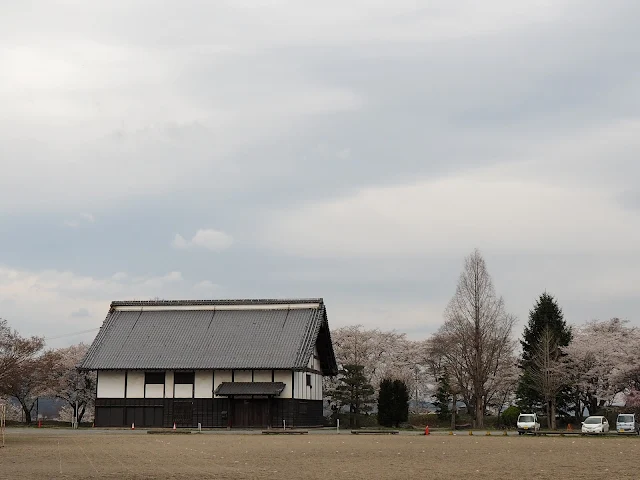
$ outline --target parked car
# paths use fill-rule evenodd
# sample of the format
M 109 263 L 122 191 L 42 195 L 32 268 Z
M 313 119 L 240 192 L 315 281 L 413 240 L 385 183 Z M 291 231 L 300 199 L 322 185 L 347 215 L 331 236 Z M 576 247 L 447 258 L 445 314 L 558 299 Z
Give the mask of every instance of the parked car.
M 583 434 L 606 434 L 609 430 L 609 424 L 607 419 L 603 416 L 589 416 L 586 420 L 582 422 L 582 430 L 581 430 Z
M 538 421 L 537 415 L 534 413 L 528 413 L 524 414 L 519 414 L 517 421 L 517 429 L 520 436 L 526 433 L 535 433 L 540 430 L 540 424 Z
M 636 434 L 640 435 L 640 423 L 637 422 L 634 414 L 630 413 L 622 413 L 617 416 L 616 427 L 616 431 L 619 433 L 625 433 Z

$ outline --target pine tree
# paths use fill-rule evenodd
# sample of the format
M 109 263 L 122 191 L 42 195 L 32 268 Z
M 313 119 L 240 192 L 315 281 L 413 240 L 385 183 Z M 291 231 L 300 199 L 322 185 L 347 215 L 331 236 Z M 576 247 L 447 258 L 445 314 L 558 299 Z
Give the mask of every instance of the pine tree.
M 545 292 L 539 298 L 529 314 L 529 319 L 523 333 L 523 337 L 520 342 L 522 347 L 522 355 L 520 363 L 521 374 L 517 392 L 519 406 L 525 411 L 539 410 L 543 408 L 548 409 L 540 392 L 533 387 L 534 356 L 539 347 L 545 332 L 552 335 L 558 347 L 564 347 L 568 345 L 572 338 L 571 328 L 565 322 L 562 311 L 553 296 Z M 566 411 L 567 404 L 569 399 L 569 387 L 561 389 L 554 402 L 559 411 Z
M 375 401 L 374 394 L 374 389 L 370 384 L 364 373 L 364 367 L 361 365 L 344 365 L 339 371 L 339 383 L 330 395 L 340 408 L 344 406 L 348 406 L 350 415 L 350 427 L 355 428 L 359 428 L 360 424 L 359 419 L 360 415 L 370 412 Z
M 452 398 L 451 389 L 447 375 L 445 373 L 438 381 L 438 388 L 434 396 L 435 400 L 434 403 L 439 420 L 451 420 L 451 411 L 449 407 Z

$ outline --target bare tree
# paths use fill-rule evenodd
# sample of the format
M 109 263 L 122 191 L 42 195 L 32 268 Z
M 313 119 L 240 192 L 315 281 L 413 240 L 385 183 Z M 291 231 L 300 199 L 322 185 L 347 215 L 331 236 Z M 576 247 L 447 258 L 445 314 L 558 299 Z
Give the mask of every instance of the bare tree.
M 548 425 L 552 430 L 556 430 L 556 400 L 558 394 L 566 384 L 566 369 L 561 357 L 562 354 L 558 338 L 550 328 L 546 327 L 542 332 L 539 341 L 535 347 L 533 353 L 531 360 L 531 368 L 529 372 L 529 376 L 531 383 L 531 387 L 537 391 L 543 397 L 547 411 Z
M 25 338 L 19 335 L 17 331 L 10 329 L 6 320 L 0 318 L 0 386 L 5 382 L 7 377 L 14 373 L 16 369 L 20 367 L 23 362 L 32 358 L 44 348 L 44 340 L 39 337 L 35 337 Z
M 493 392 L 493 381 L 505 364 L 505 359 L 512 356 L 514 345 L 511 334 L 515 318 L 505 312 L 503 299 L 496 296 L 494 288 L 484 260 L 479 251 L 475 250 L 465 261 L 464 269 L 460 276 L 456 291 L 445 312 L 445 321 L 433 340 L 437 345 L 446 363 L 447 369 L 456 381 L 466 404 L 472 408 L 476 428 L 483 428 L 485 408 Z

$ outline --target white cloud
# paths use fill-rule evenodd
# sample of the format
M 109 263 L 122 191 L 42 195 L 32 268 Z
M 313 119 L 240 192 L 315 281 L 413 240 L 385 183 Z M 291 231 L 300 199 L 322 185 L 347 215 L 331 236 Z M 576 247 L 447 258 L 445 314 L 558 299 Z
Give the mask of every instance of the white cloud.
M 337 157 L 343 160 L 346 160 L 350 158 L 351 156 L 351 150 L 350 148 L 346 148 L 341 150 L 337 153 Z
M 230 235 L 224 232 L 212 229 L 199 229 L 189 242 L 181 234 L 175 234 L 172 244 L 176 249 L 184 249 L 197 247 L 207 249 L 213 251 L 220 251 L 229 248 L 233 243 L 233 237 Z
M 75 228 L 79 227 L 82 223 L 95 223 L 95 218 L 93 214 L 87 213 L 81 213 L 77 218 L 73 219 L 65 220 L 64 225 L 71 228 Z
M 218 289 L 219 285 L 216 284 L 209 280 L 204 280 L 194 285 L 194 288 L 200 290 L 209 290 L 209 291 Z
M 156 276 L 151 275 L 132 277 L 122 272 L 111 276 L 104 277 L 82 276 L 69 271 L 48 270 L 36 271 L 0 266 L 0 308 L 3 316 L 24 335 L 43 335 L 52 337 L 100 326 L 112 300 L 146 300 L 156 297 L 172 299 L 186 298 L 190 289 L 185 283 L 181 272 L 170 272 L 164 275 Z M 95 333 L 85 335 L 83 341 L 91 341 Z M 68 340 L 61 339 L 58 343 L 62 344 Z M 69 341 L 80 341 L 75 337 Z
M 78 318 L 90 317 L 91 315 L 88 310 L 89 309 L 83 308 L 81 308 L 71 313 L 72 318 L 73 317 Z
M 272 247 L 284 252 L 314 257 L 374 256 L 379 255 L 404 256 L 444 253 L 464 254 L 477 246 L 504 252 L 589 253 L 615 251 L 640 253 L 640 218 L 632 212 L 622 209 L 613 190 L 552 185 L 539 180 L 528 180 L 525 174 L 518 178 L 500 176 L 496 171 L 488 170 L 406 185 L 363 188 L 353 195 L 275 213 L 264 223 L 261 237 Z
M 347 302 L 341 301 L 335 301 L 331 303 L 331 311 L 330 326 L 333 330 L 344 326 L 362 324 L 369 328 L 379 328 L 383 330 L 390 330 L 394 329 L 400 332 L 407 333 L 409 338 L 416 339 L 423 339 L 436 330 L 442 322 L 443 313 L 447 303 L 431 303 L 395 302 L 385 299 L 385 301 L 372 301 L 365 303 L 360 303 L 356 300 Z

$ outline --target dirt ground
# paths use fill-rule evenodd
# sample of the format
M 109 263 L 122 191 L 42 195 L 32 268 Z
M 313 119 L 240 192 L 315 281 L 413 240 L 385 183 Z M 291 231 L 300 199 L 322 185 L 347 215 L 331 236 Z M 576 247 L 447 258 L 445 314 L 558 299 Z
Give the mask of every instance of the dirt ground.
M 473 479 L 509 479 L 528 476 L 540 479 L 636 479 L 640 477 L 636 457 L 640 443 L 640 438 L 544 437 L 441 435 L 385 435 L 315 434 L 288 436 L 225 434 L 153 435 L 140 432 L 46 431 L 31 432 L 12 431 L 8 434 L 6 448 L 0 448 L 0 479 L 82 479 L 86 478 L 161 479 L 213 478 L 222 479 L 267 479 L 284 478 L 329 479 L 342 478 L 371 480 L 380 478 L 409 479 L 421 478 L 438 479 L 464 478 Z

